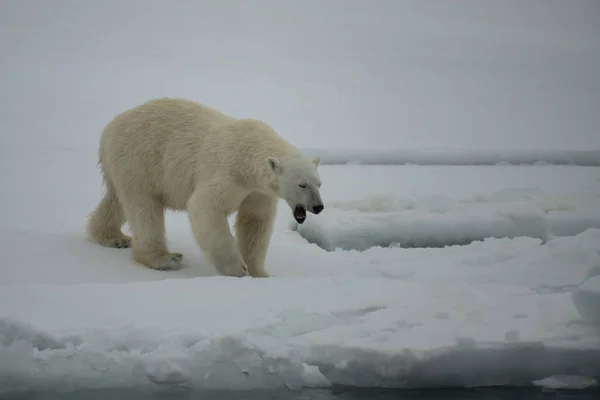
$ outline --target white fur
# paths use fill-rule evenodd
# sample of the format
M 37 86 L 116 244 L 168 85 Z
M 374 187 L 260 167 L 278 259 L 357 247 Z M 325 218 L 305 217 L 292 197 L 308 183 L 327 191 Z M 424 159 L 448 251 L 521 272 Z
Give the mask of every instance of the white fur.
M 187 211 L 195 239 L 206 258 L 222 275 L 264 277 L 268 276 L 263 266 L 272 233 L 278 198 L 283 198 L 293 210 L 298 205 L 310 211 L 322 203 L 319 191 L 321 183 L 317 170 L 319 159 L 310 160 L 263 122 L 251 119 L 236 119 L 199 103 L 181 99 L 162 98 L 152 100 L 119 114 L 105 127 L 100 140 L 99 160 L 107 192 L 88 220 L 87 232 L 92 240 L 106 247 L 132 247 L 133 260 L 152 269 L 177 269 L 180 265 L 183 255 L 169 252 L 166 245 L 164 215 L 164 209 Z M 229 228 L 227 217 L 236 210 L 236 241 Z M 134 238 L 127 237 L 120 231 L 126 221 Z

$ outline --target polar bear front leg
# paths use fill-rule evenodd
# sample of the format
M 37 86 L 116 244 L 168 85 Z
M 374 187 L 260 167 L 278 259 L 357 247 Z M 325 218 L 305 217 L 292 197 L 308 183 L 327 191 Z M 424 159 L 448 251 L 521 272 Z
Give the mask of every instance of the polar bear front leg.
M 207 188 L 197 187 L 188 202 L 188 213 L 193 233 L 197 243 L 203 253 L 208 260 L 217 270 L 220 275 L 239 277 L 248 276 L 247 266 L 242 258 L 228 224 L 227 215 L 219 206 L 214 204 L 215 188 Z
M 260 193 L 252 193 L 243 201 L 238 211 L 236 219 L 236 234 L 238 243 L 238 247 L 248 267 L 249 274 L 253 277 L 269 277 L 268 273 L 264 270 L 264 265 L 270 240 L 272 235 L 277 208 L 277 199 Z

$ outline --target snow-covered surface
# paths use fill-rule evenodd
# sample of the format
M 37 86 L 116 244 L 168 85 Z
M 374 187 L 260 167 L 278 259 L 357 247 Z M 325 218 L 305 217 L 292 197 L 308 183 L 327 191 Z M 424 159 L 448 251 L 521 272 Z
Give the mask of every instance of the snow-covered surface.
M 534 384 L 543 388 L 550 389 L 568 389 L 577 390 L 584 389 L 597 386 L 597 382 L 596 379 L 580 376 L 561 375 L 559 376 L 554 376 L 535 381 L 534 380 Z
M 22 172 L 20 180 L 3 179 L 10 185 L 3 209 L 5 224 L 1 227 L 3 262 L 0 275 L 0 389 L 144 387 L 182 385 L 194 388 L 234 389 L 347 385 L 398 387 L 467 386 L 535 383 L 554 376 L 580 376 L 567 381 L 576 385 L 600 378 L 600 339 L 597 322 L 585 312 L 579 314 L 571 293 L 592 276 L 576 293 L 591 293 L 595 271 L 600 264 L 600 229 L 588 229 L 576 235 L 552 238 L 547 242 L 531 237 L 489 239 L 464 246 L 431 249 L 373 248 L 363 251 L 324 251 L 289 229 L 291 214 L 286 204 L 281 204 L 267 265 L 273 277 L 262 279 L 217 277 L 194 244 L 184 213 L 169 214 L 167 223 L 171 245 L 187 257 L 187 267 L 177 272 L 150 271 L 129 262 L 129 250 L 106 249 L 84 241 L 83 218 L 102 193 L 94 163 L 84 163 L 77 152 L 68 152 L 52 166 Z M 565 219 L 598 199 L 600 170 L 593 168 L 567 167 L 456 167 L 322 166 L 323 194 L 327 207 L 320 216 L 309 215 L 308 221 L 326 220 L 337 204 L 369 204 L 384 214 L 410 212 L 364 200 L 364 194 L 387 194 L 392 200 L 412 192 L 414 209 L 448 206 L 452 199 L 497 199 L 491 214 L 502 209 L 501 188 L 522 188 L 509 192 L 507 210 L 517 201 L 523 206 L 565 210 Z M 20 155 L 23 161 L 41 160 L 53 150 L 36 150 Z M 49 197 L 70 211 L 59 221 L 56 210 L 42 203 Z M 584 299 L 586 310 L 598 310 L 598 297 Z M 43 175 L 62 176 L 48 185 Z M 465 202 L 463 208 L 476 207 L 477 203 Z M 388 221 L 393 228 L 400 214 Z M 65 163 L 81 166 L 67 170 Z
M 401 150 L 397 149 L 388 150 L 376 149 L 340 149 L 328 148 L 322 149 L 304 148 L 305 153 L 312 156 L 320 156 L 322 164 L 327 165 L 353 164 L 366 165 L 402 165 L 406 164 L 421 165 L 545 165 L 549 164 L 560 165 L 600 166 L 600 150 L 507 150 L 428 149 Z
M 443 168 L 425 168 L 418 166 L 407 166 L 400 169 L 392 169 L 399 187 L 374 194 L 370 191 L 362 197 L 332 201 L 327 204 L 327 211 L 318 218 L 310 218 L 303 224 L 291 223 L 290 227 L 310 242 L 326 250 L 345 249 L 364 250 L 374 246 L 429 247 L 443 247 L 449 245 L 461 245 L 493 237 L 497 238 L 526 236 L 540 239 L 544 241 L 557 236 L 571 236 L 592 228 L 600 229 L 600 189 L 595 177 L 598 169 L 547 169 L 539 167 L 510 168 L 504 171 L 501 167 L 471 169 L 467 167 Z M 454 193 L 453 185 L 461 186 L 453 176 L 462 175 L 460 179 L 466 179 L 476 171 L 488 171 L 491 180 L 496 183 L 519 174 L 526 174 L 541 180 L 544 175 L 552 177 L 547 171 L 557 171 L 553 179 L 565 179 L 550 190 L 561 188 L 562 192 L 547 193 L 541 186 L 503 188 L 491 186 L 489 192 Z M 374 179 L 377 174 L 387 169 L 379 167 L 346 166 L 345 175 L 360 182 Z M 419 179 L 426 179 L 432 185 L 447 178 L 449 183 L 437 194 L 421 193 L 415 188 Z M 589 186 L 583 185 L 580 177 L 589 176 Z M 566 183 L 572 177 L 577 177 L 570 183 Z
M 600 273 L 596 276 L 592 276 L 580 285 L 573 293 L 573 299 L 579 313 L 585 318 L 600 324 Z M 596 270 L 600 269 L 600 265 L 597 265 Z
M 594 167 L 555 166 L 546 164 L 597 165 L 600 145 L 598 6 L 587 2 L 574 6 L 561 1 L 448 2 L 378 1 L 376 8 L 369 2 L 349 0 L 282 2 L 277 0 L 186 2 L 122 0 L 45 2 L 24 0 L 0 3 L 0 255 L 0 392 L 52 388 L 134 388 L 170 385 L 227 389 L 346 385 L 400 387 L 475 386 L 519 384 L 579 388 L 600 380 L 599 292 L 600 236 L 598 225 L 600 170 Z M 113 115 L 152 97 L 168 95 L 196 99 L 233 115 L 265 120 L 295 144 L 322 157 L 324 211 L 295 232 L 288 207 L 282 203 L 267 261 L 268 280 L 217 277 L 195 245 L 184 213 L 169 213 L 167 223 L 171 249 L 184 253 L 187 268 L 174 272 L 151 271 L 131 263 L 129 250 L 105 249 L 84 240 L 84 220 L 102 194 L 96 161 L 99 132 Z M 326 165 L 328 164 L 501 164 L 475 167 Z M 313 231 L 327 247 L 355 247 L 365 251 L 326 251 L 302 238 Z M 400 248 L 460 243 L 465 245 L 440 248 Z M 401 246 L 370 247 L 395 242 Z

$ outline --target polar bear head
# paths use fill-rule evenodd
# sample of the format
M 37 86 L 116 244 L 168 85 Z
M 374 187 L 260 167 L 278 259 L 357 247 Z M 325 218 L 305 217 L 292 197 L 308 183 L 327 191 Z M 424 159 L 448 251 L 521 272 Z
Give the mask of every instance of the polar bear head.
M 311 161 L 303 157 L 299 157 L 288 160 L 281 160 L 274 157 L 268 157 L 267 161 L 269 169 L 275 177 L 276 184 L 275 184 L 277 195 L 288 203 L 293 213 L 294 218 L 300 225 L 306 220 L 306 210 L 315 214 L 319 214 L 324 208 L 320 193 L 321 181 L 317 169 L 320 159 L 317 157 Z

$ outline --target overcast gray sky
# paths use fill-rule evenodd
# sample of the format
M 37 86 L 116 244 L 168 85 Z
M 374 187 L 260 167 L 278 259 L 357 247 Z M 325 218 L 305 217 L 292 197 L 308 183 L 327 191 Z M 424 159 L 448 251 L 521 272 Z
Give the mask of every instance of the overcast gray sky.
M 600 1 L 548 0 L 457 1 L 347 0 L 158 1 L 154 0 L 51 1 L 13 0 L 0 2 L 0 92 L 2 145 L 40 142 L 62 146 L 94 148 L 103 125 L 116 113 L 155 96 L 183 96 L 203 102 L 237 116 L 263 119 L 300 147 L 405 148 L 600 148 Z

